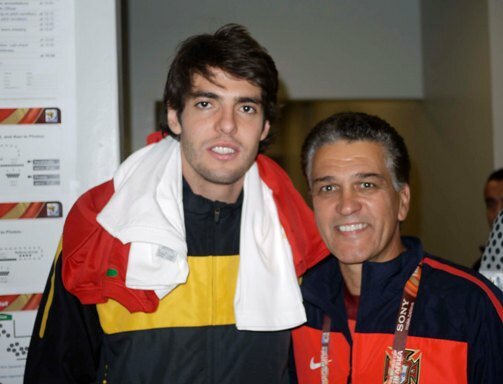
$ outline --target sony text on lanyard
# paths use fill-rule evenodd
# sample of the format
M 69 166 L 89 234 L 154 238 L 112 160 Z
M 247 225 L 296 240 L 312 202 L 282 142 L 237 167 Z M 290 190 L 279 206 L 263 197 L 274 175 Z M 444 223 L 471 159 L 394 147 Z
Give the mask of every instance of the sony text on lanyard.
M 408 280 L 405 285 L 396 322 L 391 359 L 387 374 L 384 378 L 384 384 L 399 384 L 403 382 L 402 376 L 406 374 L 402 368 L 407 339 L 411 320 L 420 282 L 422 269 L 422 263 L 420 263 Z

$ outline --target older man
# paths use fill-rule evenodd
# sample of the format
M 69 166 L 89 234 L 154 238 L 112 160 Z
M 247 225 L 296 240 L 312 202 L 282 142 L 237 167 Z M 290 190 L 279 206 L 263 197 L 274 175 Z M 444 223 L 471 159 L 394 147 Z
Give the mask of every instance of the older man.
M 501 292 L 477 273 L 426 253 L 418 239 L 400 236 L 400 224 L 407 216 L 411 195 L 409 184 L 409 158 L 404 140 L 388 123 L 377 117 L 361 113 L 340 113 L 332 116 L 316 125 L 305 141 L 302 154 L 303 166 L 310 188 L 317 225 L 326 244 L 334 256 L 320 263 L 304 276 L 302 291 L 308 319 L 307 323 L 293 333 L 296 366 L 299 383 L 500 383 L 503 372 L 501 357 L 503 353 L 503 309 Z

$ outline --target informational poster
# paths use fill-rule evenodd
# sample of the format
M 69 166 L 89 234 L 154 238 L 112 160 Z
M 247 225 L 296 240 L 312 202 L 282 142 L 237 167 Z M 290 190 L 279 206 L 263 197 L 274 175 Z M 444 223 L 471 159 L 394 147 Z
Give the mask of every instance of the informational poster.
M 21 383 L 35 315 L 59 241 L 65 216 L 75 197 L 72 188 L 72 178 L 75 173 L 76 155 L 76 131 L 75 108 L 76 78 L 75 71 L 73 1 L 63 0 L 46 0 L 12 1 L 0 0 L 0 384 Z

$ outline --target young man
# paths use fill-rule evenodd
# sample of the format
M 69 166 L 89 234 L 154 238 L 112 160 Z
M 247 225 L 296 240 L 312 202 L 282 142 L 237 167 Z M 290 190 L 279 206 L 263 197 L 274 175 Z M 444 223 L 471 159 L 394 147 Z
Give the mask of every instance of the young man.
M 167 137 L 135 153 L 122 164 L 112 180 L 89 191 L 80 198 L 69 213 L 63 233 L 62 250 L 56 259 L 37 317 L 26 366 L 25 383 L 287 383 L 291 328 L 306 320 L 295 272 L 301 273 L 327 252 L 316 232 L 313 216 L 282 170 L 268 158 L 256 153 L 267 138 L 276 113 L 277 73 L 273 60 L 242 26 L 226 25 L 214 33 L 191 37 L 181 45 L 170 68 L 165 89 L 168 128 L 176 138 Z
M 410 164 L 406 147 L 402 138 L 389 124 L 377 117 L 359 113 L 340 113 L 332 116 L 316 125 L 305 140 L 302 153 L 303 166 L 310 188 L 317 225 L 324 241 L 334 256 L 325 260 L 306 273 L 301 286 L 308 319 L 307 324 L 293 331 L 295 361 L 300 384 L 318 383 L 499 383 L 503 374 L 501 359 L 503 352 L 503 317 L 502 296 L 496 288 L 477 273 L 425 253 L 418 239 L 400 236 L 400 222 L 406 219 L 410 203 L 409 172 Z

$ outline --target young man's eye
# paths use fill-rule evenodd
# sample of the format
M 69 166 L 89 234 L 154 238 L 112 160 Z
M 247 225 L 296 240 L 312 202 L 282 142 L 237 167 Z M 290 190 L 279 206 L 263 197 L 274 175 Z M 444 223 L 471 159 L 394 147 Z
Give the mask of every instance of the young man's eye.
M 245 105 L 241 107 L 242 111 L 246 113 L 250 113 L 251 114 L 256 112 L 257 111 L 256 108 L 250 105 Z
M 209 107 L 211 105 L 210 102 L 206 101 L 200 101 L 195 104 L 197 108 L 198 107 L 204 109 Z

